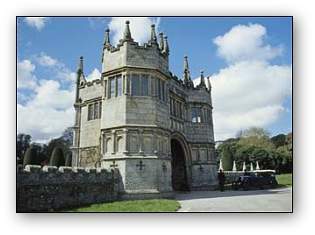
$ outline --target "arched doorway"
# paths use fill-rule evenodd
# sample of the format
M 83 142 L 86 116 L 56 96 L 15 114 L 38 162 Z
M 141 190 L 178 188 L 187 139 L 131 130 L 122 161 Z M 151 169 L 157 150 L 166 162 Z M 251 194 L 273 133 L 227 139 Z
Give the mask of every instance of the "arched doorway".
M 178 191 L 188 191 L 189 189 L 187 178 L 186 162 L 185 151 L 181 143 L 176 139 L 171 139 L 171 144 L 172 162 L 172 184 L 173 190 Z

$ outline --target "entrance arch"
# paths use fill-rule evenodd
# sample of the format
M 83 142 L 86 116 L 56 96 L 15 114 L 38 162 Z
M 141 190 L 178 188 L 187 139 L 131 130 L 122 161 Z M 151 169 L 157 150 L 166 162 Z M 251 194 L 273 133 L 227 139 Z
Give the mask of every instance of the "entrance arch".
M 188 146 L 184 138 L 179 134 L 173 134 L 171 138 L 171 150 L 172 158 L 171 162 L 172 166 L 172 184 L 173 190 L 178 191 L 186 191 L 190 190 L 190 180 L 191 176 L 190 171 L 190 163 L 189 159 L 190 153 Z

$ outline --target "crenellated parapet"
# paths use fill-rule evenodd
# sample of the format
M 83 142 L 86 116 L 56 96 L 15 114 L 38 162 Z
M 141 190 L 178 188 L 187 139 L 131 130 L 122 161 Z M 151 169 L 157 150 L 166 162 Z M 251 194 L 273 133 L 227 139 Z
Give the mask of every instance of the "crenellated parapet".
M 48 166 L 28 165 L 24 168 L 20 165 L 17 170 L 17 211 L 25 212 L 38 211 L 49 211 L 75 207 L 85 205 L 92 203 L 104 202 L 117 200 L 119 192 L 121 188 L 120 181 L 120 174 L 118 170 L 114 169 L 110 171 L 103 168 L 60 167 Z
M 160 37 L 160 45 L 158 42 L 157 37 L 155 31 L 155 25 L 151 25 L 151 37 L 148 42 L 141 45 L 132 38 L 131 33 L 129 27 L 129 21 L 126 21 L 126 26 L 123 38 L 119 42 L 116 47 L 110 44 L 109 35 L 109 30 L 106 30 L 103 50 L 102 57 L 102 73 L 106 73 L 123 67 L 137 67 L 160 70 L 163 73 L 168 75 L 169 71 L 168 64 L 169 48 L 167 36 L 162 35 L 162 40 Z

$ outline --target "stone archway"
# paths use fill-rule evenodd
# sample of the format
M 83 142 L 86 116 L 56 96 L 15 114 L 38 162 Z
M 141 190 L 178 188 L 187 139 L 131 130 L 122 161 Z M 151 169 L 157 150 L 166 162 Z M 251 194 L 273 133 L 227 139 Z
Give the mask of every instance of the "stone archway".
M 178 134 L 174 134 L 171 138 L 171 148 L 172 158 L 171 162 L 172 166 L 172 186 L 174 191 L 188 191 L 190 190 L 190 186 L 191 178 L 190 170 L 189 151 L 188 146 L 185 140 L 182 136 Z

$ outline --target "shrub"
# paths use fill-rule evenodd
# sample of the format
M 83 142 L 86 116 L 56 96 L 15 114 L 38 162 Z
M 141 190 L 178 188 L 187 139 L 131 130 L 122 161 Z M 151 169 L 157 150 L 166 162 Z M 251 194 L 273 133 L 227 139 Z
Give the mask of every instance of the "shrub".
M 65 160 L 64 156 L 63 151 L 60 147 L 55 147 L 52 152 L 52 153 L 49 164 L 51 166 L 55 166 L 59 167 L 60 166 L 65 166 Z
M 66 154 L 65 166 L 72 166 L 72 152 L 68 152 L 67 156 Z
M 28 148 L 25 153 L 23 161 L 23 167 L 27 165 L 34 165 L 38 164 L 38 158 L 36 148 L 35 148 L 31 146 L 31 147 Z

